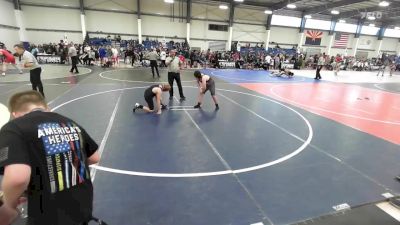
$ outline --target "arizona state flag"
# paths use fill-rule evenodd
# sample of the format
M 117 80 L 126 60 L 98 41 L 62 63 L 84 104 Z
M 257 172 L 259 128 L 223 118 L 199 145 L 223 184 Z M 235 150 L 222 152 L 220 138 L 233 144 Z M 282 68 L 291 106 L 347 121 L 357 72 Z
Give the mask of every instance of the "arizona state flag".
M 323 34 L 323 32 L 321 31 L 311 30 L 307 30 L 306 33 L 306 40 L 305 44 L 308 45 L 321 45 L 321 41 Z

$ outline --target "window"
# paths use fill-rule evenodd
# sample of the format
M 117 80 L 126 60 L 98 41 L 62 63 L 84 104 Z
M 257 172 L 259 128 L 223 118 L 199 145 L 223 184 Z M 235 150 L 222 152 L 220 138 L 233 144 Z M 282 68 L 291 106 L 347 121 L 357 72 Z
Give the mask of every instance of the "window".
M 344 32 L 352 33 L 356 33 L 357 27 L 358 26 L 354 24 L 342 23 L 337 23 L 335 29 L 335 31 Z
M 331 21 L 318 20 L 314 19 L 307 19 L 306 21 L 305 28 L 308 28 L 322 30 L 330 30 L 331 22 Z
M 400 30 L 392 29 L 386 29 L 384 36 L 387 37 L 400 38 Z
M 373 35 L 377 35 L 380 28 L 378 27 L 362 26 L 361 33 L 362 34 Z
M 223 31 L 227 32 L 228 30 L 228 25 L 213 24 L 209 24 L 209 30 L 216 31 Z
M 277 15 L 273 15 L 272 17 L 271 24 L 274 25 L 282 26 L 293 27 L 300 27 L 301 22 L 301 18 L 295 17 L 285 16 Z

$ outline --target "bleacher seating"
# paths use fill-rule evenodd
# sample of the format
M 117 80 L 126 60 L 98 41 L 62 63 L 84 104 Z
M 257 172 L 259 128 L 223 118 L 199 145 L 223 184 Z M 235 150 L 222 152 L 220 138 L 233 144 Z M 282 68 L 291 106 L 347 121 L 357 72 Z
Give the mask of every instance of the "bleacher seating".
M 258 53 L 267 53 L 271 55 L 283 54 L 286 55 L 295 55 L 296 53 L 296 49 L 292 49 L 274 48 L 268 48 L 268 50 L 267 52 L 264 48 L 256 47 L 242 47 L 240 50 L 241 53 L 247 53 L 251 52 Z

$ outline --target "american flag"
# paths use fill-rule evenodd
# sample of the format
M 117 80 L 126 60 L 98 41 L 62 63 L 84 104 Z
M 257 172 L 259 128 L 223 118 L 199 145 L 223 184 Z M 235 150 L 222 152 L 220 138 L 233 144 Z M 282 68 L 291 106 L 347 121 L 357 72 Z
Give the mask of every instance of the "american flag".
M 64 141 L 60 143 L 55 143 L 54 141 L 54 137 L 55 139 L 54 135 L 49 135 L 51 136 L 46 136 L 42 138 L 46 153 L 46 155 L 53 155 L 62 153 L 67 152 L 71 150 L 69 142 Z M 45 123 L 39 125 L 39 129 L 49 129 L 53 128 L 57 129 L 62 127 L 59 124 L 55 123 Z M 53 139 L 53 140 L 49 140 L 52 139 Z
M 348 40 L 349 38 L 349 34 L 343 33 L 338 32 L 338 33 L 335 34 L 335 38 L 334 47 L 339 47 L 343 48 L 347 47 Z

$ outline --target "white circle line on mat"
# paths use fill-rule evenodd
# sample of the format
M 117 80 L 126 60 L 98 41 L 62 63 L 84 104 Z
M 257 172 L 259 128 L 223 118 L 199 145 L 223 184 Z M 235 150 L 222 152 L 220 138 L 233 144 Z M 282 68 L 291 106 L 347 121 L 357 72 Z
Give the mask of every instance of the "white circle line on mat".
M 92 165 L 91 167 L 96 169 L 102 171 L 119 174 L 134 176 L 154 177 L 173 178 L 186 178 L 214 176 L 233 174 L 237 174 L 249 172 L 258 170 L 278 164 L 288 160 L 301 153 L 310 144 L 313 137 L 313 130 L 311 125 L 309 121 L 300 113 L 294 109 L 284 104 L 277 101 L 260 96 L 248 93 L 226 89 L 217 89 L 217 90 L 245 95 L 261 99 L 275 103 L 293 112 L 299 116 L 305 123 L 308 129 L 308 137 L 301 146 L 289 154 L 277 159 L 273 161 L 258 165 L 235 170 L 229 170 L 208 172 L 196 173 L 154 173 L 134 171 L 116 169 L 97 165 Z M 63 103 L 53 108 L 52 111 L 54 111 L 66 105 L 79 100 L 89 97 L 113 92 L 136 89 L 143 89 L 148 87 L 132 87 L 126 88 L 116 89 L 100 92 L 90 94 L 73 99 Z M 183 86 L 186 88 L 198 88 L 191 86 Z

